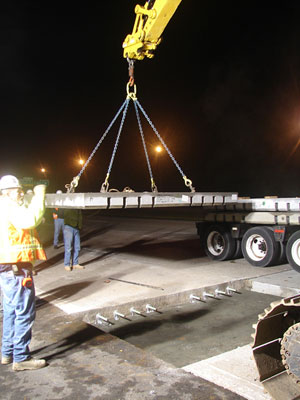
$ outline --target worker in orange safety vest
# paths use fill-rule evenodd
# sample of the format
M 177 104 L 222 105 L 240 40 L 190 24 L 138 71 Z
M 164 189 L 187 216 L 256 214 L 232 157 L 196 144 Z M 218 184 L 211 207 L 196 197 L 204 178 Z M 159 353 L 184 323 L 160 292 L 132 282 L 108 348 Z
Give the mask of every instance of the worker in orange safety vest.
M 47 361 L 30 358 L 29 344 L 31 340 L 31 331 L 35 316 L 35 293 L 32 275 L 32 265 L 35 260 L 47 260 L 35 229 L 42 220 L 45 209 L 45 185 L 38 185 L 34 187 L 30 201 L 24 201 L 24 193 L 18 179 L 10 174 L 0 178 L 0 189 L 1 193 L 0 200 L 0 282 L 3 295 L 3 318 L 2 351 L 1 364 L 12 364 L 13 371 L 37 369 L 45 366 Z

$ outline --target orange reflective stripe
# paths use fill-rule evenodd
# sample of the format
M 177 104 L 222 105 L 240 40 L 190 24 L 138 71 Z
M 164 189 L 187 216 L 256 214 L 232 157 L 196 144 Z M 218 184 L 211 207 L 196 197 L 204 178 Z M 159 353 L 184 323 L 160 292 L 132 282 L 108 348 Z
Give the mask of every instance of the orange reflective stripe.
M 57 215 L 54 211 L 53 214 L 52 214 L 54 219 L 57 219 L 58 217 L 58 213 Z M 55 208 L 56 211 L 58 211 L 58 208 Z
M 45 252 L 42 247 L 39 240 L 38 235 L 35 229 L 16 229 L 11 223 L 8 228 L 9 236 L 9 242 L 7 247 L 1 249 L 0 263 L 4 263 L 11 262 L 9 263 L 22 262 L 31 262 L 35 260 L 47 260 Z

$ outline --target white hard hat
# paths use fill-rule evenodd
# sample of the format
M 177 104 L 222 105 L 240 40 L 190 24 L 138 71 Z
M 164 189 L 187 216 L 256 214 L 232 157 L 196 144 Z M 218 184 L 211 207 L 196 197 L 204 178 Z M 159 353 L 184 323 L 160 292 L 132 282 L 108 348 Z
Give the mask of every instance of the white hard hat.
M 16 188 L 21 188 L 21 185 L 19 181 L 15 176 L 9 175 L 4 175 L 0 180 L 0 190 Z
M 64 193 L 60 190 L 57 190 L 56 193 L 57 194 L 61 194 Z

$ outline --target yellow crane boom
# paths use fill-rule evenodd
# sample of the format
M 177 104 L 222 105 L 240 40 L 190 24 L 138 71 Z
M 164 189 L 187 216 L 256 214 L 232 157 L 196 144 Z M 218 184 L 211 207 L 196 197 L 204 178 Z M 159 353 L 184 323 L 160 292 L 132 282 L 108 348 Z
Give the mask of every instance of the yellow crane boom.
M 144 6 L 136 5 L 135 9 L 136 17 L 132 33 L 127 35 L 123 43 L 123 54 L 126 59 L 141 60 L 145 57 L 152 58 L 154 55 L 154 51 L 161 41 L 161 36 L 166 26 L 178 7 L 182 0 L 148 0 Z

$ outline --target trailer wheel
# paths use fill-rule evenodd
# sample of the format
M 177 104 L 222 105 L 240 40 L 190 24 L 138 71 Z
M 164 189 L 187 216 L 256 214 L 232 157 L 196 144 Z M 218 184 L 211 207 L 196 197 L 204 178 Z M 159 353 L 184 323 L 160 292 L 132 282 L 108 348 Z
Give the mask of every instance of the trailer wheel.
M 286 250 L 286 254 L 288 261 L 292 268 L 298 272 L 300 272 L 300 231 L 295 231 L 290 237 L 287 243 Z
M 209 227 L 206 231 L 204 235 L 204 246 L 205 252 L 207 256 L 214 260 L 224 261 L 230 259 L 232 259 L 234 254 L 236 250 L 236 241 L 232 237 L 230 232 L 225 229 L 222 225 L 214 225 Z
M 274 264 L 278 261 L 280 254 L 280 243 L 275 240 L 274 235 L 271 228 L 263 226 L 261 227 L 254 227 L 249 229 L 244 235 L 242 241 L 242 250 L 244 258 L 248 261 L 251 265 L 259 267 L 266 267 Z

